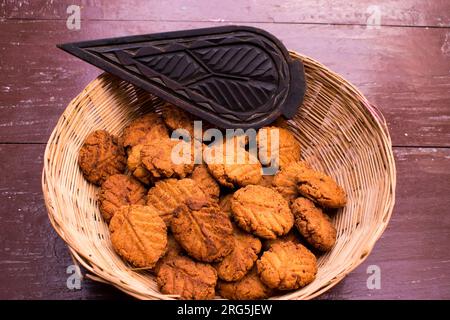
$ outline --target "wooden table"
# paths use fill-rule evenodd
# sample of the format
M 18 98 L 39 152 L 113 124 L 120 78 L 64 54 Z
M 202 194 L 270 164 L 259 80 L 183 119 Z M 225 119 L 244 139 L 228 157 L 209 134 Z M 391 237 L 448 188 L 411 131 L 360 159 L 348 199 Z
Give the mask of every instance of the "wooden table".
M 110 286 L 87 280 L 82 281 L 80 290 L 71 290 L 66 287 L 67 268 L 72 262 L 66 247 L 50 226 L 41 191 L 41 176 L 43 153 L 49 135 L 68 102 L 99 74 L 99 70 L 57 49 L 54 45 L 62 42 L 227 24 L 246 24 L 266 29 L 282 39 L 287 47 L 317 59 L 358 86 L 371 102 L 379 106 L 387 119 L 393 141 L 398 173 L 397 198 L 393 215 L 389 226 L 366 261 L 321 298 L 332 299 L 405 299 L 450 298 L 450 2 L 446 0 L 359 1 L 337 0 L 282 1 L 260 0 L 218 0 L 180 1 L 108 0 L 20 1 L 0 0 L 0 251 L 0 298 L 15 299 L 123 299 L 129 297 Z M 67 7 L 73 4 L 80 6 L 81 21 L 80 30 L 69 30 L 67 26 Z M 372 265 L 379 266 L 381 271 L 381 289 L 367 289 L 367 268 Z

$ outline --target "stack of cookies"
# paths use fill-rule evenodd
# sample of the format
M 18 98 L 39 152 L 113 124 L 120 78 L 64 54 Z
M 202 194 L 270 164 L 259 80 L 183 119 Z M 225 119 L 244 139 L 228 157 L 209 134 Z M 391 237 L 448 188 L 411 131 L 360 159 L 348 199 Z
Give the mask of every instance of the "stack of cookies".
M 194 118 L 175 106 L 165 105 L 160 113 L 152 112 L 135 120 L 124 129 L 120 137 L 115 137 L 102 129 L 91 133 L 84 142 L 79 153 L 79 165 L 84 177 L 90 182 L 99 186 L 98 198 L 100 211 L 110 230 L 113 249 L 135 270 L 143 269 L 152 271 L 162 293 L 189 299 L 211 299 L 218 295 L 228 299 L 261 299 L 306 286 L 314 280 L 317 272 L 317 255 L 332 249 L 336 241 L 336 230 L 329 216 L 331 209 L 340 208 L 346 204 L 346 193 L 331 177 L 313 169 L 301 159 L 301 149 L 297 139 L 285 128 L 274 126 L 260 129 L 256 137 L 259 158 L 255 159 L 247 149 L 248 140 L 234 139 L 231 144 L 236 152 L 226 153 L 229 141 L 207 145 L 199 143 L 203 162 L 194 161 L 194 152 L 190 152 L 188 161 L 173 161 L 173 149 L 192 150 L 198 147 L 198 143 L 171 140 L 170 136 L 173 130 L 181 129 L 194 137 Z M 280 170 L 274 175 L 262 175 L 263 164 L 276 162 Z M 278 149 L 271 148 L 271 130 L 278 130 Z M 244 155 L 238 161 L 234 161 L 238 154 Z M 185 142 L 187 149 L 179 148 Z

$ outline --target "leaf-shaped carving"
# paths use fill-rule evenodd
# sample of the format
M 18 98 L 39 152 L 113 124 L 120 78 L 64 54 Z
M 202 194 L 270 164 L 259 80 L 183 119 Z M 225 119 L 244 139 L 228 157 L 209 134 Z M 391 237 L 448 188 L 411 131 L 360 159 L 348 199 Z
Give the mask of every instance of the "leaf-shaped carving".
M 222 128 L 243 128 L 258 127 L 271 122 L 281 115 L 292 118 L 301 102 L 305 91 L 305 84 L 303 68 L 301 62 L 290 58 L 287 50 L 279 40 L 265 31 L 256 28 L 237 26 L 211 28 L 98 40 L 62 45 L 63 49 L 168 101 Z
M 178 82 L 183 83 L 187 80 L 190 82 L 196 79 L 204 76 L 208 74 L 206 70 L 188 55 L 184 52 L 177 52 L 175 53 L 168 53 L 159 55 L 155 55 L 137 58 L 137 60 L 158 72 Z

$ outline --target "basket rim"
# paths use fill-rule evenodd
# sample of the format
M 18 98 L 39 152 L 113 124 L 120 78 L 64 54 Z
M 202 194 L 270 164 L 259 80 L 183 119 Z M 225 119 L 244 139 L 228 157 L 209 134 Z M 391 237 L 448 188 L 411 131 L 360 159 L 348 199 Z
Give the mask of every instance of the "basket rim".
M 391 139 L 386 120 L 379 108 L 369 102 L 356 86 L 315 59 L 292 50 L 289 50 L 290 55 L 303 61 L 307 60 L 311 64 L 316 66 L 320 69 L 325 69 L 356 96 L 363 106 L 378 128 L 383 140 L 382 144 L 388 165 L 385 170 L 389 176 L 389 192 L 385 200 L 387 204 L 384 209 L 382 223 L 376 231 L 364 250 L 362 255 L 356 259 L 355 258 L 345 271 L 341 274 L 322 286 L 312 294 L 308 295 L 305 299 L 312 299 L 324 293 L 336 285 L 351 272 L 364 262 L 373 250 L 376 243 L 386 229 L 392 215 L 396 196 L 396 168 Z M 53 228 L 59 236 L 67 245 L 71 256 L 75 264 L 83 266 L 88 272 L 86 277 L 99 282 L 107 283 L 136 298 L 143 299 L 144 297 L 124 284 L 120 285 L 106 279 L 105 275 L 98 270 L 102 268 L 96 268 L 95 263 L 91 261 L 73 248 L 63 231 L 59 226 L 54 217 L 56 209 L 52 207 L 49 192 L 47 180 L 48 170 L 46 160 L 50 151 L 51 141 L 53 141 L 60 123 L 65 121 L 66 108 L 58 121 L 47 142 L 44 154 L 44 163 L 41 181 L 45 205 L 47 209 L 48 217 Z M 86 88 L 90 85 L 104 74 L 100 74 L 89 83 Z M 85 89 L 69 102 L 68 106 L 70 106 Z M 281 297 L 273 297 L 269 299 L 284 299 Z M 173 297 L 167 296 L 162 298 L 170 299 Z

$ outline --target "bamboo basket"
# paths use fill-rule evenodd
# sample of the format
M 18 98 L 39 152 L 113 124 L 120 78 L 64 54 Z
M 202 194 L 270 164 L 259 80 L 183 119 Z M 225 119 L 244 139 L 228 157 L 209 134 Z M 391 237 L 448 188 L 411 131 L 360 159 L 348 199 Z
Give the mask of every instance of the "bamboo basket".
M 395 200 L 396 173 L 390 138 L 386 123 L 380 112 L 350 83 L 315 60 L 291 51 L 291 57 L 304 61 L 308 89 L 302 106 L 292 120 L 287 121 L 287 126 L 301 142 L 304 160 L 335 178 L 348 194 L 348 205 L 332 218 L 338 232 L 336 245 L 332 250 L 318 259 L 319 269 L 315 281 L 302 289 L 275 297 L 273 299 L 311 299 L 323 293 L 335 285 L 365 260 L 388 224 Z M 78 151 L 87 135 L 95 129 L 106 129 L 114 134 L 119 134 L 124 126 L 135 118 L 151 110 L 155 110 L 162 104 L 161 100 L 126 82 L 107 74 L 103 74 L 94 80 L 69 104 L 52 133 L 45 151 L 42 181 L 43 191 L 50 221 L 56 231 L 67 244 L 75 262 L 87 269 L 87 277 L 110 284 L 139 299 L 171 299 L 176 297 L 161 294 L 152 275 L 147 271 L 132 270 L 114 251 L 110 242 L 108 227 L 101 217 L 97 204 L 97 188 L 84 179 L 77 165 Z

